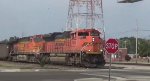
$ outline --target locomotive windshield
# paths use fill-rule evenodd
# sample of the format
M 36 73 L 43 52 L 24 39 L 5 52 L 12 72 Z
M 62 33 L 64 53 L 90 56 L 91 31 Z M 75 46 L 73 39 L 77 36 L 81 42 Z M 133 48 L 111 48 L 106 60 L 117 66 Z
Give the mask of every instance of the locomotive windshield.
M 99 33 L 97 32 L 92 31 L 91 34 L 91 36 L 99 36 Z
M 87 32 L 78 32 L 78 36 L 89 36 L 89 33 Z
M 41 38 L 36 37 L 37 38 L 34 38 L 35 43 L 36 42 L 40 42 L 44 40 Z
M 25 38 L 21 38 L 20 37 L 19 42 L 26 42 L 30 41 L 30 37 L 23 37 Z

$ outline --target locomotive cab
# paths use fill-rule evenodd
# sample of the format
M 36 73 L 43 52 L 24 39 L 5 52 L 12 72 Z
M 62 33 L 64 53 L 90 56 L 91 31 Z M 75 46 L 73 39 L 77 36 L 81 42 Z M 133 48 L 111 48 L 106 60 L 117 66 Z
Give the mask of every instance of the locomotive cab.
M 71 40 L 72 38 L 71 46 L 72 51 L 80 55 L 80 59 L 81 59 L 84 66 L 89 67 L 96 67 L 100 65 L 104 65 L 105 63 L 105 61 L 103 55 L 103 41 L 100 36 L 101 33 L 97 30 L 93 29 L 82 29 L 78 30 L 74 32 L 71 33 Z
M 76 44 L 73 46 L 76 46 L 76 50 L 79 51 L 86 52 L 84 53 L 91 54 L 100 54 L 102 51 L 102 39 L 100 37 L 100 32 L 98 30 L 92 29 L 82 29 L 80 30 L 79 30 L 71 34 L 71 38 L 75 40 L 76 40 Z

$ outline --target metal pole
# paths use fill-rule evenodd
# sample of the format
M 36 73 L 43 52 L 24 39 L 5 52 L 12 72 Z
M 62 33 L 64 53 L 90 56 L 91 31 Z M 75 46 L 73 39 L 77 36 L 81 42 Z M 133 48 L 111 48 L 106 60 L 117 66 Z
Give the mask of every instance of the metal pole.
M 136 32 L 136 62 L 137 64 L 137 59 L 138 47 L 138 21 L 136 20 L 137 27 Z
M 110 57 L 109 66 L 109 80 L 107 81 L 110 81 L 111 76 L 110 78 L 111 74 L 111 53 L 110 55 L 109 59 Z
M 137 64 L 137 46 L 138 40 L 137 39 L 138 39 L 136 35 L 136 62 Z
M 127 48 L 126 43 L 127 45 L 127 41 L 125 41 L 125 48 Z

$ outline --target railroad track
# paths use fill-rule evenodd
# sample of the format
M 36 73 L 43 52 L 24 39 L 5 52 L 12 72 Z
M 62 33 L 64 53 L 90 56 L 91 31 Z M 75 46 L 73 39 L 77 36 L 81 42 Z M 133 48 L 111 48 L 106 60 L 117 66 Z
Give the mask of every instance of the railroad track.
M 0 67 L 7 68 L 11 68 L 15 69 L 13 68 L 18 69 L 40 69 L 55 70 L 83 70 L 88 69 L 84 67 L 72 66 L 65 65 L 59 64 L 47 64 L 43 67 L 42 67 L 37 63 L 33 63 L 23 62 L 19 62 L 5 61 L 0 61 Z M 107 65 L 102 67 L 96 68 L 87 68 L 92 70 L 93 69 L 107 69 L 110 67 Z M 112 66 L 112 69 L 122 69 L 125 67 L 122 67 Z
M 0 67 L 5 68 L 14 68 L 27 69 L 59 69 L 60 70 L 73 68 L 71 69 L 87 69 L 83 67 L 73 66 L 69 66 L 61 64 L 47 64 L 43 67 L 42 67 L 37 63 L 23 62 L 18 62 L 6 61 L 2 61 L 1 59 L 0 63 Z

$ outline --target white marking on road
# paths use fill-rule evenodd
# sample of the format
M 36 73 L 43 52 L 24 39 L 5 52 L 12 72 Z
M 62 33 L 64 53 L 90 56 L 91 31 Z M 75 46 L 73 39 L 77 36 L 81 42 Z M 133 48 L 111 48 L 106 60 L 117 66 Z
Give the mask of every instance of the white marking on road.
M 85 73 L 81 73 L 79 74 L 88 75 L 97 76 L 106 77 L 110 77 L 108 75 L 104 75 L 98 74 L 100 75 L 97 74 L 93 74 Z M 118 80 L 128 80 L 125 78 L 115 76 L 111 76 L 111 78 L 114 78 Z
M 78 72 L 89 71 L 85 69 L 85 70 L 73 69 L 69 70 L 64 70 L 66 71 L 77 72 Z
M 41 71 L 39 69 L 35 69 L 35 72 Z
M 103 79 L 99 78 L 84 78 L 80 79 L 76 79 L 73 81 L 103 81 Z
M 22 70 L 18 69 L 1 69 L 0 72 L 20 72 Z

